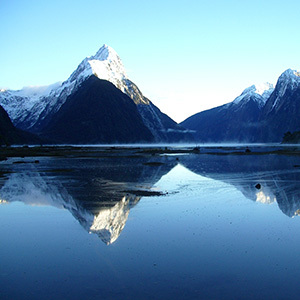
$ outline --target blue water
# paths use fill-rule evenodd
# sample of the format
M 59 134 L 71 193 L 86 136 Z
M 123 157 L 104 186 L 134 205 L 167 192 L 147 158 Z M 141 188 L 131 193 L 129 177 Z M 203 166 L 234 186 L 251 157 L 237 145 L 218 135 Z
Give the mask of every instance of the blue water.
M 0 164 L 3 175 L 0 179 L 0 299 L 296 299 L 299 294 L 300 262 L 298 256 L 300 243 L 298 210 L 300 206 L 300 160 L 297 156 L 259 155 L 255 156 L 215 155 L 179 155 L 181 156 L 92 158 L 39 158 L 39 163 L 33 163 L 34 159 L 23 158 L 24 164 L 13 164 L 17 159 L 10 159 Z M 134 191 L 140 190 L 161 191 L 163 196 L 144 196 L 134 195 Z M 150 161 L 160 161 L 161 165 L 146 165 Z

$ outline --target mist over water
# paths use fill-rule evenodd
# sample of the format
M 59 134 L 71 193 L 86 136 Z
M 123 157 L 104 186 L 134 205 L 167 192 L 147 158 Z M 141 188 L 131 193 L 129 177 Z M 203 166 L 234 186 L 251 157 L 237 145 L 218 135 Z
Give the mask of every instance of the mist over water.
M 37 164 L 35 158 L 10 158 L 0 163 L 1 172 L 0 183 L 0 258 L 1 299 L 190 299 L 293 299 L 299 294 L 298 280 L 300 273 L 300 266 L 298 261 L 300 213 L 300 157 L 274 154 L 260 155 L 218 155 L 204 154 L 144 155 L 127 150 L 119 154 L 108 154 L 101 157 L 39 157 Z

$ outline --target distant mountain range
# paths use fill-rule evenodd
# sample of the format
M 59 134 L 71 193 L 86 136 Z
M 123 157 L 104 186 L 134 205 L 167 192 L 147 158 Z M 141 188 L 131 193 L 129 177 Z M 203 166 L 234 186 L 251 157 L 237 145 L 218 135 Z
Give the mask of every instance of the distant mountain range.
M 215 108 L 198 113 L 188 118 L 180 124 L 193 132 L 197 142 L 281 142 L 286 132 L 300 130 L 300 74 L 296 71 L 288 69 L 279 78 L 275 88 L 269 83 L 259 86 L 254 85 L 244 90 L 243 93 L 232 102 Z
M 10 125 L 4 112 L 0 113 L 4 116 L 0 126 L 0 144 L 23 143 L 30 143 L 41 140 L 47 143 L 70 144 L 129 143 L 142 143 L 215 142 L 281 142 L 286 132 L 300 131 L 300 73 L 289 69 L 280 76 L 275 87 L 268 83 L 261 85 L 254 85 L 244 90 L 242 94 L 230 103 L 195 114 L 179 124 L 163 113 L 148 99 L 144 96 L 137 86 L 127 77 L 125 69 L 119 56 L 111 47 L 104 44 L 95 55 L 84 59 L 66 81 L 43 87 L 28 87 L 18 91 L 6 90 L 0 90 L 0 104 L 7 113 L 14 126 Z M 23 131 L 32 133 L 29 138 Z M 33 134 L 39 137 L 34 139 Z
M 53 143 L 72 143 L 81 144 L 114 143 L 159 142 L 169 143 L 174 142 L 185 142 L 194 140 L 192 135 L 169 117 L 161 112 L 151 101 L 144 96 L 138 88 L 127 76 L 121 60 L 117 54 L 111 47 L 104 45 L 95 55 L 84 59 L 66 81 L 45 87 L 24 88 L 18 91 L 7 90 L 0 93 L 0 103 L 7 112 L 13 123 L 17 128 L 37 134 L 46 141 Z

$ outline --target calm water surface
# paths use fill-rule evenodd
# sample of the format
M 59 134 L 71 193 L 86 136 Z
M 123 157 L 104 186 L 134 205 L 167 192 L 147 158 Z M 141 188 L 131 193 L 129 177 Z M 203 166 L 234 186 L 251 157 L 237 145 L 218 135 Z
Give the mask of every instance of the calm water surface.
M 299 258 L 300 240 L 300 158 L 296 156 L 272 155 L 199 155 L 145 156 L 131 153 L 93 158 L 11 158 L 0 163 L 0 283 L 0 299 L 297 299 L 299 295 L 300 262 Z

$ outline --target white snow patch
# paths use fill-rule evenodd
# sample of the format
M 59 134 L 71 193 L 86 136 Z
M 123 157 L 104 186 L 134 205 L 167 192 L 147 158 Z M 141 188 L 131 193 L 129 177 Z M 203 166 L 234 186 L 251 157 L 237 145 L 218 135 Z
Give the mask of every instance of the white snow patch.
M 278 95 L 273 104 L 272 109 L 276 108 L 276 107 L 279 103 L 280 98 L 282 98 L 286 92 L 287 89 L 293 90 L 300 86 L 300 72 L 296 70 L 293 70 L 289 69 L 282 73 L 277 82 L 276 87 L 279 91 L 278 90 Z
M 236 104 L 240 103 L 242 101 L 248 101 L 251 99 L 250 98 L 254 100 L 259 103 L 260 107 L 264 106 L 267 100 L 270 96 L 273 91 L 274 91 L 274 87 L 273 84 L 266 82 L 267 83 L 262 83 L 253 85 L 247 88 L 243 91 L 241 95 L 234 99 L 233 103 Z
M 100 79 L 108 80 L 123 92 L 127 92 L 129 88 L 126 84 L 127 76 L 122 61 L 114 50 L 110 47 L 106 45 L 103 45 L 94 56 L 86 58 L 79 64 L 77 68 L 70 76 L 67 80 L 62 83 L 57 83 L 47 86 L 37 86 L 25 87 L 22 89 L 17 91 L 9 90 L 1 90 L 0 99 L 0 105 L 2 105 L 9 115 L 13 122 L 23 122 L 25 119 L 28 124 L 30 124 L 28 128 L 33 127 L 41 115 L 44 117 L 49 113 L 58 111 L 68 97 L 84 80 L 92 75 L 96 76 Z

